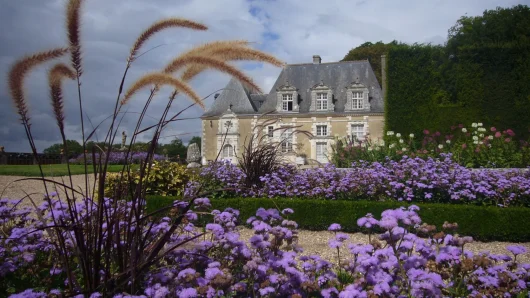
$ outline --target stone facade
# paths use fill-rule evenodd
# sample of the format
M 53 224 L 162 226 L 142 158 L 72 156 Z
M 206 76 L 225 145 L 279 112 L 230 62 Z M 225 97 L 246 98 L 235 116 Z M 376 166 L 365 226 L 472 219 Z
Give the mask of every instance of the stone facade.
M 338 116 L 316 116 L 282 115 L 280 122 L 275 116 L 258 118 L 258 116 L 243 116 L 237 117 L 239 132 L 231 135 L 227 135 L 227 141 L 224 143 L 234 146 L 235 156 L 226 158 L 234 163 L 237 161 L 237 155 L 242 152 L 245 145 L 245 139 L 247 142 L 254 128 L 260 126 L 267 121 L 273 119 L 276 121 L 269 126 L 273 127 L 273 137 L 272 141 L 280 141 L 282 132 L 281 127 L 296 127 L 297 130 L 311 132 L 314 137 L 309 137 L 303 134 L 293 134 L 293 151 L 282 153 L 288 160 L 294 162 L 297 156 L 304 154 L 308 159 L 317 160 L 317 143 L 325 143 L 328 155 L 331 153 L 331 147 L 334 143 L 335 139 L 351 135 L 351 124 L 362 124 L 366 134 L 369 139 L 374 141 L 382 139 L 383 135 L 384 121 L 384 116 L 380 115 L 364 116 L 360 115 Z M 219 133 L 219 123 L 223 124 L 227 120 L 217 119 L 204 119 L 204 127 L 202 139 L 205 140 L 203 147 L 203 165 L 216 159 L 220 151 L 219 159 L 224 159 L 220 144 L 222 143 L 223 135 Z M 326 126 L 327 131 L 326 136 L 317 136 L 316 130 L 318 125 Z M 266 125 L 260 133 L 264 135 L 268 135 L 268 129 Z

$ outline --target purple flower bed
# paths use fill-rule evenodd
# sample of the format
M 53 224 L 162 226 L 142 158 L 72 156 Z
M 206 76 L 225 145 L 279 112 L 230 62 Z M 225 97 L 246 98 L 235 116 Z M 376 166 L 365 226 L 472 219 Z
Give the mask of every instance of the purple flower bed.
M 261 177 L 264 186 L 260 188 L 254 187 L 248 188 L 244 186 L 244 174 L 236 166 L 226 163 L 215 163 L 203 169 L 201 176 L 206 189 L 226 187 L 232 189 L 232 195 L 270 197 L 296 197 L 330 199 L 348 199 L 391 200 L 413 202 L 438 202 L 467 203 L 504 206 L 530 206 L 530 171 L 513 170 L 470 169 L 462 166 L 452 160 L 450 155 L 444 155 L 442 159 L 427 159 L 404 157 L 398 161 L 388 160 L 384 162 L 362 162 L 354 163 L 352 169 L 338 169 L 331 165 L 323 168 L 300 170 L 293 166 L 286 165 L 275 172 Z
M 118 164 L 118 165 L 126 163 L 125 156 L 126 158 L 126 152 L 111 152 L 109 158 L 109 164 Z M 147 156 L 147 152 L 132 152 L 129 156 L 129 164 L 139 164 L 142 162 L 144 162 Z M 84 155 L 82 154 L 77 157 L 70 159 L 69 162 L 73 164 L 84 164 Z M 165 157 L 162 155 L 154 154 L 153 159 L 159 161 L 165 160 Z M 92 155 L 87 153 L 87 164 L 93 164 Z M 96 160 L 100 160 L 100 156 L 104 158 L 104 155 L 100 155 L 99 153 L 95 153 Z
M 379 220 L 368 214 L 356 222 L 369 233 L 368 243 L 350 243 L 338 224 L 331 224 L 329 247 L 337 253 L 337 260 L 325 260 L 316 255 L 302 256 L 302 250 L 297 244 L 298 235 L 297 223 L 288 218 L 293 210 L 260 209 L 245 222 L 255 232 L 248 242 L 242 240 L 236 226 L 240 222 L 238 210 L 231 209 L 211 211 L 212 221 L 205 226 L 208 236 L 191 239 L 199 233 L 193 224 L 198 218 L 198 211 L 209 207 L 209 200 L 201 197 L 186 214 L 187 222 L 173 234 L 167 248 L 189 240 L 186 247 L 181 246 L 167 254 L 153 265 L 143 280 L 141 289 L 132 294 L 118 294 L 114 297 L 314 297 L 368 297 L 375 296 L 398 297 L 422 297 L 457 296 L 461 297 L 510 296 L 527 293 L 527 287 L 530 281 L 530 264 L 519 263 L 516 257 L 527 252 L 524 247 L 515 245 L 506 247 L 508 255 L 497 255 L 484 252 L 475 254 L 464 247 L 474 239 L 455 234 L 456 224 L 447 223 L 438 228 L 422 222 L 416 206 L 383 211 Z M 17 202 L 4 199 L 0 201 L 1 228 L 9 237 L 0 239 L 0 280 L 19 276 L 40 262 L 36 255 L 40 252 L 53 261 L 57 259 L 57 252 L 42 233 L 28 233 L 41 227 L 49 226 L 52 218 L 65 222 L 69 221 L 64 202 L 54 198 L 51 207 L 46 203 L 38 209 L 44 211 L 42 220 L 27 218 L 29 209 L 12 212 Z M 45 297 L 47 293 L 58 295 L 64 291 L 65 285 L 50 288 L 45 279 L 33 285 L 48 290 L 24 289 L 10 297 Z M 153 225 L 145 224 L 141 232 L 157 238 L 169 229 L 171 219 L 165 216 Z M 103 206 L 109 211 L 126 213 L 130 208 L 130 203 L 121 202 L 114 206 L 108 199 Z M 89 216 L 98 209 L 91 200 L 77 204 L 82 216 Z M 65 271 L 52 261 L 47 268 L 38 268 L 64 280 Z M 184 209 L 189 203 L 176 201 L 174 207 Z M 78 244 L 73 236 L 70 243 L 72 252 Z M 373 232 L 376 228 L 383 231 L 380 235 Z M 100 293 L 94 293 L 89 297 L 101 297 Z M 72 232 L 62 231 L 65 238 Z M 118 248 L 110 247 L 106 254 Z

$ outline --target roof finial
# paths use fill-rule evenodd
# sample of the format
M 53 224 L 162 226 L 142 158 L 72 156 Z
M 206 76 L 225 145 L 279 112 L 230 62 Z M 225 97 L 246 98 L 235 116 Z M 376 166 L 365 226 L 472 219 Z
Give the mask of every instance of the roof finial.
M 324 86 L 323 80 L 320 81 L 320 86 Z
M 228 111 L 231 111 L 233 105 L 231 102 L 229 105 Z
M 286 86 L 289 86 L 289 82 L 290 81 L 286 80 Z

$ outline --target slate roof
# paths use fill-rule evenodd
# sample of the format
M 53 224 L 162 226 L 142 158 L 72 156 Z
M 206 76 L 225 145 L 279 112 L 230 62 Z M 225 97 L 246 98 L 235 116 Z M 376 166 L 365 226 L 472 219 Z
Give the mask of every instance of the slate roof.
M 250 100 L 250 96 L 253 91 L 242 84 L 241 82 L 234 78 L 232 78 L 224 89 L 219 96 L 215 100 L 212 105 L 203 115 L 203 117 L 214 116 L 218 116 L 226 112 L 228 108 L 232 105 L 231 108 L 232 112 L 236 114 L 252 114 L 256 113 L 257 109 L 253 105 Z
M 253 92 L 234 79 L 230 81 L 226 88 L 235 90 L 224 90 L 211 107 L 203 116 L 218 116 L 225 112 L 232 102 L 232 111 L 237 114 L 260 114 L 276 110 L 276 91 L 280 86 L 288 84 L 297 88 L 299 96 L 299 113 L 304 114 L 310 113 L 309 110 L 311 102 L 311 88 L 321 82 L 332 89 L 336 113 L 343 113 L 346 101 L 346 87 L 354 82 L 358 82 L 368 87 L 371 107 L 370 112 L 354 112 L 358 113 L 384 113 L 382 90 L 368 61 L 346 61 L 339 62 L 315 64 L 311 63 L 286 65 L 283 69 L 269 94 L 252 94 Z M 258 101 L 265 101 L 260 107 Z M 317 114 L 323 112 L 311 112 Z

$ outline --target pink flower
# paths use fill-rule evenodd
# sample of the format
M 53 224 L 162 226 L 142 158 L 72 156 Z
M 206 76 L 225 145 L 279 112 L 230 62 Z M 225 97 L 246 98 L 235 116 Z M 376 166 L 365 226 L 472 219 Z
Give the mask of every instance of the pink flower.
M 429 131 L 425 129 L 423 132 L 426 136 L 427 135 L 429 134 Z
M 466 149 L 467 147 L 468 146 L 464 143 L 463 145 L 462 143 L 462 149 Z
M 490 128 L 491 132 L 495 132 L 496 130 L 496 128 L 494 127 L 492 127 Z
M 463 124 L 459 124 L 458 126 L 459 128 L 463 128 Z
M 475 150 L 476 153 L 479 153 L 480 152 L 480 148 L 478 146 Z
M 437 131 L 434 135 L 436 136 L 440 136 L 441 134 L 441 133 Z
M 506 138 L 505 141 L 507 143 L 508 143 L 512 140 L 510 138 Z
M 506 130 L 506 133 L 511 137 L 515 136 L 515 134 L 511 129 L 507 129 L 509 130 Z
M 501 133 L 500 132 L 496 132 L 495 135 L 496 138 L 500 138 L 501 137 Z

